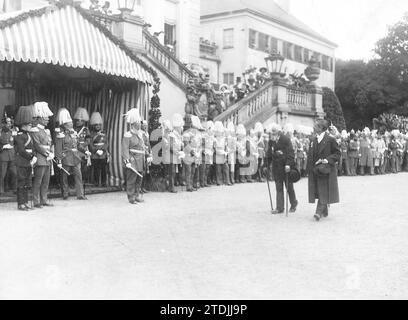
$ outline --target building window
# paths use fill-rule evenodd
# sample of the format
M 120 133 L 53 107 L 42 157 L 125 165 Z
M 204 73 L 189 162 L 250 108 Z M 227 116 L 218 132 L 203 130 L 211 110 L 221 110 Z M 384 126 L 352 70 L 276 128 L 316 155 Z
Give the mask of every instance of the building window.
M 262 33 L 259 33 L 258 46 L 258 50 L 265 52 L 269 52 L 270 51 L 269 38 L 271 38 L 267 35 Z
M 303 62 L 302 59 L 302 47 L 296 45 L 294 51 L 295 49 L 294 55 L 295 61 L 299 62 Z
M 288 59 L 293 60 L 293 44 L 284 41 L 283 44 L 283 56 Z
M 313 57 L 317 60 L 318 64 L 319 67 L 322 68 L 321 54 L 317 52 L 314 52 L 313 55 Z
M 325 71 L 330 71 L 329 64 L 329 57 L 324 55 L 322 57 L 322 69 L 327 70 Z
M 310 53 L 308 49 L 304 49 L 303 56 L 303 62 L 307 64 L 309 62 L 310 58 Z
M 174 46 L 175 42 L 175 30 L 176 26 L 173 24 L 164 23 L 164 45 L 169 45 Z
M 224 73 L 223 76 L 223 83 L 229 85 L 234 85 L 234 73 Z
M 223 32 L 223 47 L 224 49 L 229 48 L 233 48 L 234 46 L 234 29 L 230 28 L 232 29 L 224 29 Z
M 273 51 L 278 52 L 278 40 L 276 38 L 270 37 L 270 51 Z
M 249 32 L 249 48 L 255 49 L 256 48 L 256 44 L 257 32 L 254 30 L 250 29 Z

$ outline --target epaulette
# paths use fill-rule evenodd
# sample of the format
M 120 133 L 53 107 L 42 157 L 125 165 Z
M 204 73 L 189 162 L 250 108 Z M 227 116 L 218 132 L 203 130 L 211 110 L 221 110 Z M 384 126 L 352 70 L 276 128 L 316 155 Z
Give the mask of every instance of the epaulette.
M 59 128 L 55 128 L 54 132 L 55 131 L 57 133 L 61 132 L 61 129 Z
M 48 129 L 43 130 L 49 135 L 50 135 L 50 130 Z
M 124 135 L 125 138 L 131 138 L 132 136 L 131 132 L 126 132 Z
M 18 132 L 17 135 L 22 135 L 24 133 L 22 132 Z
M 30 129 L 30 132 L 39 132 L 39 129 L 36 127 L 34 127 Z
M 61 138 L 65 138 L 65 134 L 61 132 L 59 132 L 56 136 L 56 138 L 63 139 Z

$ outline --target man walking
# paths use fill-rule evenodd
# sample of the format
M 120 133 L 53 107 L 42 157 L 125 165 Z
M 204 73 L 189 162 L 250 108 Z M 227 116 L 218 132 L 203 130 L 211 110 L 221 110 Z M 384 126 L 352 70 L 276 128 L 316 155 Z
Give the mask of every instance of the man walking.
M 308 177 L 309 203 L 315 203 L 316 198 L 318 201 L 314 218 L 318 221 L 322 218 L 328 217 L 328 205 L 340 202 L 339 201 L 339 193 L 337 177 L 337 169 L 336 165 L 339 161 L 341 156 L 341 152 L 337 142 L 328 132 L 329 124 L 327 120 L 317 120 L 314 126 L 316 137 L 312 139 L 310 149 L 309 147 L 308 165 L 309 179 Z
M 268 148 L 268 156 L 269 162 L 272 162 L 272 170 L 274 174 L 276 189 L 277 209 L 272 212 L 272 214 L 282 214 L 285 208 L 284 197 L 284 182 L 289 194 L 290 204 L 291 204 L 290 211 L 292 213 L 296 212 L 298 201 L 297 201 L 293 183 L 286 181 L 286 175 L 295 167 L 294 154 L 294 150 L 290 138 L 283 133 L 279 125 L 273 124 L 271 127 L 271 139 Z

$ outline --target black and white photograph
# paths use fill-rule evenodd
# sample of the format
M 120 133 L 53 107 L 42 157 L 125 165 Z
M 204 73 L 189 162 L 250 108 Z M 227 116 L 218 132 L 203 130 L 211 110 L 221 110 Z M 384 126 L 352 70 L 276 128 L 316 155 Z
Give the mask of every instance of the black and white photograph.
M 192 318 L 204 315 L 236 318 L 252 313 L 245 301 L 307 300 L 406 300 L 408 291 L 408 0 L 0 0 L 0 300 L 126 300 L 163 301 L 162 307 L 150 310 L 152 316 Z M 202 301 L 201 307 L 186 307 L 176 301 Z M 206 305 L 204 301 L 220 301 L 220 305 Z M 221 304 L 227 300 L 241 303 Z

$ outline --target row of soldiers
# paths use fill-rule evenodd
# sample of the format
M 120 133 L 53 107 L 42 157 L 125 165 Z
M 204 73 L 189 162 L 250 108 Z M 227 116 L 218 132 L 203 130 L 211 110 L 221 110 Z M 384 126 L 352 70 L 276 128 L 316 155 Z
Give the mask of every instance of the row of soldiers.
M 0 194 L 5 192 L 5 178 L 8 174 L 11 179 L 11 189 L 16 192 L 17 196 L 18 209 L 25 211 L 46 206 L 51 206 L 48 199 L 50 177 L 55 174 L 54 168 L 58 168 L 61 181 L 63 198 L 68 200 L 69 192 L 68 176 L 73 176 L 75 183 L 76 195 L 78 200 L 86 200 L 82 177 L 87 168 L 92 165 L 95 178 L 106 184 L 106 170 L 110 155 L 106 135 L 102 130 L 103 120 L 100 114 L 96 111 L 90 118 L 85 108 L 78 108 L 73 119 L 67 109 L 61 107 L 56 117 L 57 126 L 53 135 L 47 127 L 53 114 L 46 102 L 38 102 L 33 105 L 20 107 L 14 120 L 14 127 L 10 118 L 6 120 L 0 131 Z M 33 205 L 29 206 L 28 193 L 31 188 Z M 89 121 L 91 130 L 84 125 Z

